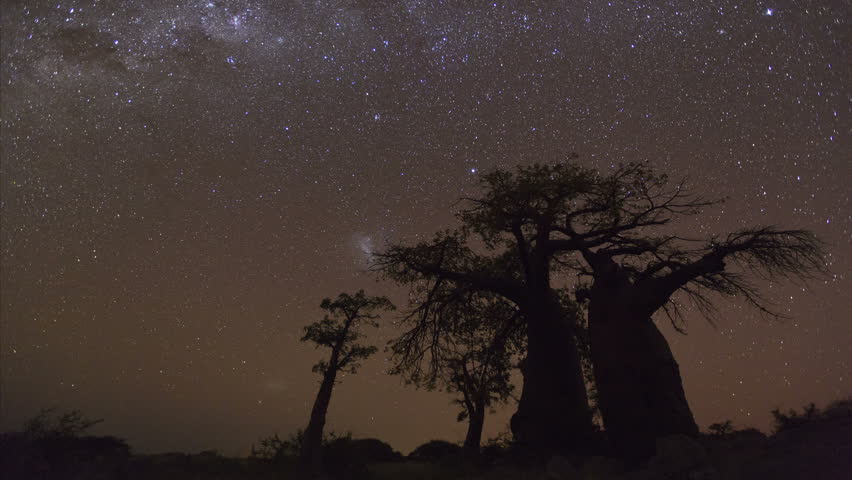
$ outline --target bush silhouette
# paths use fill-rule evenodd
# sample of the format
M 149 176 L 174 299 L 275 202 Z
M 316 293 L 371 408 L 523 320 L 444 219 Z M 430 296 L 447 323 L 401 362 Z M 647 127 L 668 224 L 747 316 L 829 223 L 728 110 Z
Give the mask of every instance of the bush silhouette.
M 270 436 L 262 437 L 258 442 L 258 446 L 252 445 L 249 457 L 258 460 L 272 462 L 278 462 L 298 457 L 302 448 L 304 439 L 304 429 L 298 429 L 292 433 L 286 439 L 282 440 L 279 436 L 277 432 Z M 330 444 L 338 440 L 351 438 L 351 432 L 344 435 L 331 431 L 323 433 L 321 445 L 323 449 L 327 448 Z
M 298 453 L 298 449 L 293 450 L 292 445 L 289 441 L 281 440 L 277 433 L 270 436 L 259 439 L 259 446 L 251 445 L 250 458 L 265 461 L 271 461 L 275 462 L 287 456 L 294 456 Z M 298 430 L 295 435 L 301 435 L 301 430 Z
M 393 462 L 402 459 L 402 455 L 396 451 L 387 443 L 375 438 L 367 438 L 365 439 L 346 439 L 345 446 L 349 453 L 368 463 Z M 329 445 L 330 448 L 334 445 Z
M 836 401 L 830 404 L 823 411 L 816 407 L 813 402 L 803 407 L 801 413 L 791 409 L 786 413 L 777 408 L 771 411 L 775 424 L 775 433 L 786 431 L 795 428 L 821 423 L 826 420 L 852 416 L 852 397 Z
M 54 408 L 41 410 L 37 415 L 25 422 L 23 432 L 3 433 L 0 437 L 0 471 L 4 478 L 57 478 L 66 479 L 99 478 L 117 478 L 125 475 L 130 460 L 130 449 L 124 440 L 110 436 L 98 436 L 82 435 L 88 428 L 102 421 L 87 419 L 78 409 L 60 413 Z
M 80 410 L 71 410 L 59 413 L 56 407 L 47 408 L 41 409 L 39 413 L 25 422 L 24 427 L 24 433 L 32 439 L 37 439 L 49 437 L 75 437 L 84 433 L 93 426 L 104 421 L 102 419 L 94 420 L 84 417 Z
M 408 457 L 420 460 L 433 461 L 443 460 L 452 457 L 456 457 L 461 455 L 462 449 L 459 445 L 442 440 L 432 440 L 415 448 Z
M 322 458 L 324 471 L 334 479 L 370 479 L 368 464 L 392 460 L 399 458 L 399 454 L 395 452 L 389 445 L 376 439 L 366 439 L 362 440 L 352 439 L 350 435 L 334 439 L 324 446 Z
M 725 437 L 733 434 L 735 430 L 731 420 L 725 420 L 727 421 L 714 423 L 709 425 L 708 429 L 711 435 L 719 437 Z

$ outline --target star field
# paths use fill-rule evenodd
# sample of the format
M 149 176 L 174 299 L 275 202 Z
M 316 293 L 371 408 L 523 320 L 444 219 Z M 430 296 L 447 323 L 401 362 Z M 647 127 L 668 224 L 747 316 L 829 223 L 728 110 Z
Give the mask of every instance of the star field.
M 107 420 L 97 431 L 126 438 L 139 451 L 219 449 L 228 453 L 246 453 L 251 442 L 276 431 L 285 434 L 306 425 L 318 378 L 309 370 L 320 354 L 298 341 L 304 325 L 318 319 L 320 299 L 361 288 L 404 304 L 405 292 L 366 273 L 372 253 L 388 240 L 415 240 L 452 225 L 456 198 L 476 191 L 477 175 L 497 166 L 557 161 L 576 151 L 584 164 L 603 169 L 624 161 L 647 161 L 673 178 L 688 177 L 696 190 L 727 201 L 678 228 L 708 236 L 749 225 L 768 224 L 811 229 L 828 243 L 830 276 L 802 284 L 760 281 L 787 319 L 777 323 L 724 298 L 715 328 L 693 314 L 686 337 L 664 328 L 681 366 L 688 397 L 701 427 L 722 419 L 769 429 L 769 409 L 823 403 L 852 393 L 849 344 L 852 157 L 851 9 L 847 2 L 653 2 L 199 1 L 128 1 L 8 2 L 2 8 L 2 162 L 0 166 L 2 279 L 2 416 L 2 429 L 16 428 L 41 406 L 59 405 Z M 328 428 L 382 438 L 404 452 L 432 438 L 462 439 L 448 395 L 413 391 L 385 373 L 387 362 L 380 353 L 355 376 L 344 378 L 332 399 Z M 509 409 L 487 418 L 486 435 L 505 430 Z M 374 339 L 380 346 L 395 335 L 391 314 Z

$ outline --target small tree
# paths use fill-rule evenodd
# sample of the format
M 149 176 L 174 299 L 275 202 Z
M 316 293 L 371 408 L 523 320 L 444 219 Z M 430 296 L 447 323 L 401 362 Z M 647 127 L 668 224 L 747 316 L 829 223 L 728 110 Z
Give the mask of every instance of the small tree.
M 730 420 L 725 420 L 727 421 L 714 423 L 709 425 L 708 429 L 711 434 L 717 437 L 727 437 L 731 435 L 735 432 L 732 421 Z
M 510 376 L 524 343 L 524 325 L 517 309 L 510 303 L 495 295 L 480 291 L 452 287 L 446 283 L 440 283 L 424 293 L 434 299 L 440 295 L 442 308 L 427 308 L 425 303 L 419 300 L 413 301 L 414 307 L 402 321 L 412 327 L 392 343 L 391 348 L 396 364 L 392 372 L 403 375 L 408 382 L 427 389 L 442 388 L 459 396 L 453 401 L 462 407 L 457 420 L 469 422 L 462 452 L 468 457 L 478 456 L 486 411 L 495 404 L 507 402 L 514 388 Z
M 775 434 L 788 429 L 802 426 L 812 422 L 820 418 L 821 412 L 813 402 L 803 407 L 801 414 L 791 408 L 786 414 L 777 408 L 771 411 L 773 417 Z
M 786 414 L 777 408 L 771 411 L 774 421 L 774 433 L 778 433 L 790 429 L 817 425 L 821 423 L 836 423 L 839 419 L 842 423 L 852 416 L 852 398 L 845 398 L 833 402 L 822 409 L 817 408 L 814 403 L 803 406 L 801 414 L 791 408 Z
M 103 418 L 94 420 L 84 417 L 80 410 L 71 410 L 59 413 L 56 407 L 41 409 L 39 413 L 25 422 L 24 429 L 24 433 L 31 438 L 36 439 L 61 437 L 64 438 L 80 436 L 93 426 L 103 422 Z
M 258 442 L 259 446 L 256 447 L 253 442 L 250 449 L 250 458 L 265 461 L 277 461 L 286 456 L 287 448 L 288 446 L 286 441 L 280 439 L 277 432 L 270 436 L 260 438 Z
M 130 448 L 124 440 L 116 437 L 91 435 L 90 429 L 104 420 L 87 418 L 80 410 L 59 411 L 56 407 L 41 409 L 39 413 L 24 423 L 22 433 L 12 432 L 0 434 L 0 476 L 6 478 L 118 478 L 122 475 L 126 476 L 126 471 L 130 457 Z
M 454 400 L 462 409 L 457 418 L 460 421 L 468 420 L 468 428 L 463 446 L 463 454 L 467 457 L 478 457 L 486 410 L 492 409 L 495 404 L 506 403 L 515 387 L 511 382 L 511 372 L 513 368 L 513 354 L 506 341 L 503 330 L 490 338 L 474 331 L 459 337 L 457 356 L 448 360 L 446 384 L 447 391 L 458 394 L 459 398 Z
M 378 311 L 389 311 L 394 309 L 393 304 L 385 297 L 367 297 L 362 289 L 354 295 L 342 293 L 335 299 L 325 298 L 319 306 L 328 312 L 322 320 L 311 324 L 305 327 L 305 333 L 301 340 L 315 343 L 317 348 L 324 347 L 331 349 L 330 357 L 315 364 L 312 370 L 322 375 L 322 380 L 301 445 L 300 457 L 302 462 L 318 471 L 321 467 L 321 454 L 323 430 L 332 392 L 338 372 L 355 373 L 360 366 L 360 361 L 367 358 L 378 350 L 374 347 L 357 343 L 363 335 L 359 328 L 364 324 L 377 327 Z

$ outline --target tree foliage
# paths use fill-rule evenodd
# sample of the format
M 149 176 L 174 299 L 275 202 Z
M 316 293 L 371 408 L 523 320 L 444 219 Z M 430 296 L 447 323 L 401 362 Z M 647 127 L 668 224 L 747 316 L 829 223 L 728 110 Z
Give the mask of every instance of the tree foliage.
M 594 277 L 596 267 L 612 259 L 646 299 L 642 307 L 650 314 L 662 307 L 676 328 L 682 328 L 683 309 L 671 296 L 680 291 L 703 313 L 710 315 L 716 310 L 708 293 L 741 297 L 764 313 L 776 315 L 752 279 L 788 277 L 807 278 L 826 270 L 822 243 L 809 231 L 768 226 L 745 228 L 723 236 L 712 236 L 708 239 L 694 238 L 672 233 L 672 223 L 679 218 L 693 216 L 723 201 L 706 198 L 691 191 L 685 181 L 671 182 L 666 174 L 657 173 L 646 163 L 627 163 L 604 173 L 569 161 L 552 165 L 519 166 L 515 171 L 499 169 L 482 177 L 483 195 L 467 199 L 472 206 L 462 212 L 461 217 L 467 226 L 477 232 L 492 245 L 500 243 L 519 248 L 522 267 L 526 269 L 533 252 L 555 255 L 560 264 L 584 276 Z
M 390 344 L 394 364 L 391 373 L 402 375 L 410 383 L 430 389 L 441 388 L 460 397 L 455 400 L 463 409 L 459 417 L 461 422 L 475 410 L 508 400 L 514 388 L 511 382 L 511 372 L 517 364 L 525 342 L 523 323 L 516 306 L 491 293 L 453 286 L 445 282 L 440 282 L 423 295 L 431 296 L 436 308 L 428 308 L 431 304 L 416 298 L 412 299 L 413 308 L 403 317 L 401 324 L 410 328 Z
M 727 420 L 723 422 L 717 422 L 709 425 L 708 429 L 711 435 L 718 437 L 725 437 L 729 436 L 735 432 L 732 421 L 731 420 Z
M 488 360 L 500 351 L 516 353 L 523 341 L 519 315 L 516 308 L 495 295 L 469 288 L 460 287 L 447 282 L 436 282 L 428 291 L 419 290 L 422 295 L 413 293 L 411 299 L 412 308 L 401 318 L 400 325 L 409 328 L 390 344 L 392 357 L 395 362 L 392 373 L 401 374 L 412 383 L 429 388 L 435 388 L 438 381 L 447 377 L 451 364 L 456 363 L 462 358 Z
M 24 427 L 24 433 L 31 438 L 38 439 L 56 437 L 78 437 L 83 434 L 93 426 L 103 422 L 103 418 L 94 420 L 85 417 L 80 410 L 71 410 L 60 412 L 54 407 L 41 409 L 39 413 L 25 422 Z
M 336 371 L 343 371 L 347 373 L 355 373 L 360 366 L 360 361 L 369 357 L 377 351 L 377 347 L 358 343 L 364 335 L 359 328 L 364 325 L 378 327 L 377 319 L 380 311 L 391 311 L 396 307 L 385 297 L 368 297 L 362 289 L 353 295 L 342 293 L 335 299 L 325 298 L 321 303 L 320 307 L 328 312 L 323 319 L 306 326 L 301 341 L 314 343 L 318 347 L 328 347 L 337 355 L 331 360 L 322 360 L 313 366 L 312 371 L 325 375 L 331 366 Z

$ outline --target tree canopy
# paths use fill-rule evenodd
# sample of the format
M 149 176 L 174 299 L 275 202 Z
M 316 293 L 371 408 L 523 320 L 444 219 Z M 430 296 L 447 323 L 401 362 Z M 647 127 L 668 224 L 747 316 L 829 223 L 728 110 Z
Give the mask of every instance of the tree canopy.
M 583 276 L 594 277 L 594 268 L 613 259 L 630 281 L 640 287 L 648 314 L 663 308 L 677 329 L 682 327 L 683 311 L 671 297 L 676 292 L 684 293 L 701 313 L 712 314 L 715 306 L 707 294 L 712 292 L 742 298 L 763 312 L 778 315 L 760 292 L 754 278 L 807 278 L 825 271 L 824 246 L 811 231 L 767 226 L 748 227 L 728 234 L 700 238 L 674 233 L 677 218 L 699 215 L 704 209 L 723 203 L 722 199 L 710 199 L 693 192 L 684 180 L 672 183 L 667 175 L 658 173 L 646 163 L 630 163 L 618 166 L 606 174 L 570 161 L 549 165 L 518 166 L 515 170 L 497 169 L 481 178 L 482 195 L 465 199 L 469 206 L 459 214 L 465 229 L 476 232 L 491 249 L 499 245 L 517 249 L 522 269 L 528 270 L 533 255 L 555 255 L 562 266 Z
M 461 406 L 458 421 L 468 420 L 468 432 L 463 449 L 467 455 L 476 455 L 479 449 L 485 412 L 494 405 L 508 401 L 514 389 L 511 379 L 511 373 L 518 363 L 525 346 L 525 334 L 523 322 L 516 307 L 498 296 L 490 293 L 456 287 L 446 282 L 440 282 L 421 294 L 432 297 L 436 308 L 428 308 L 432 303 L 412 298 L 413 307 L 403 318 L 401 324 L 409 328 L 390 345 L 394 363 L 392 373 L 403 375 L 407 382 L 430 389 L 440 388 L 457 395 L 454 402 Z
M 360 366 L 360 360 L 368 358 L 378 350 L 375 346 L 358 344 L 358 340 L 364 336 L 360 329 L 362 325 L 377 327 L 378 312 L 394 310 L 394 305 L 385 297 L 369 297 L 360 289 L 355 295 L 341 293 L 336 299 L 326 298 L 322 301 L 320 307 L 328 312 L 323 319 L 306 326 L 301 341 L 314 343 L 317 347 L 326 347 L 337 353 L 337 357 L 331 366 L 326 360 L 321 360 L 313 366 L 313 371 L 325 375 L 329 370 L 332 365 L 335 371 L 343 371 L 347 373 L 355 373 Z

